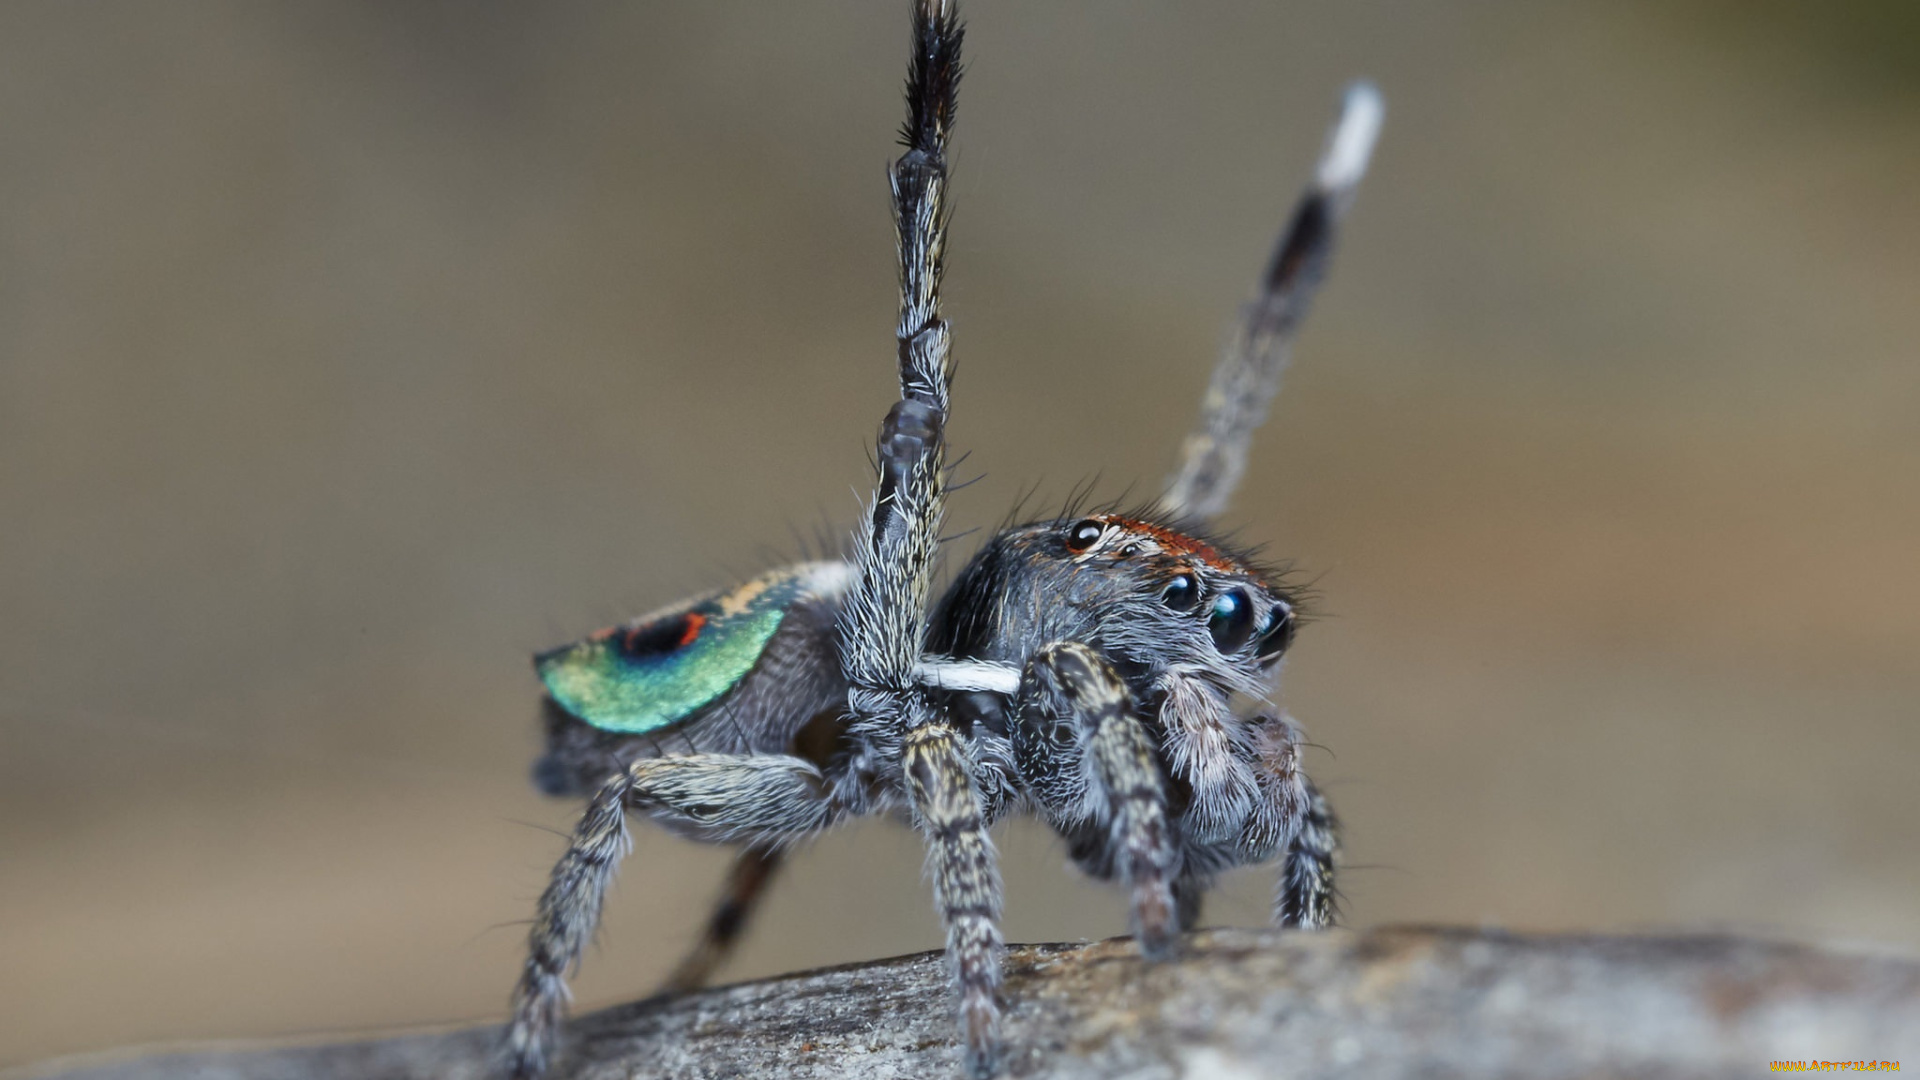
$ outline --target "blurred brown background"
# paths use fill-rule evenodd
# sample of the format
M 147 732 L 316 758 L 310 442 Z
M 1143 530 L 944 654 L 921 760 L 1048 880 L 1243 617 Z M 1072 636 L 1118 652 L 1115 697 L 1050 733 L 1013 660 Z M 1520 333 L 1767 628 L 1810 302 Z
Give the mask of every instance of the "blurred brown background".
M 801 535 L 851 522 L 867 443 L 891 395 L 892 262 L 884 180 L 905 49 L 904 4 L 8 4 L 0 16 L 0 1063 L 145 1040 L 296 1032 L 501 1015 L 530 909 L 573 812 L 525 784 L 535 736 L 529 652 L 788 557 Z M 1624 930 L 1680 924 L 1920 947 L 1920 557 L 1920 27 L 1906 4 L 1017 4 L 973 1 L 949 300 L 960 364 L 954 437 L 987 479 L 956 498 L 956 529 L 995 522 L 1028 484 L 1055 498 L 1097 472 L 1103 493 L 1156 484 L 1191 416 L 1222 329 L 1306 172 L 1346 79 L 1374 77 L 1390 104 L 1382 151 L 1232 519 L 1317 577 L 1326 612 L 1293 653 L 1285 698 L 1328 751 L 1313 760 L 1348 822 L 1350 918 Z M 740 977 L 938 946 L 915 837 L 882 822 L 832 835 L 804 853 L 729 975 Z M 724 858 L 643 829 L 577 991 L 588 1006 L 646 991 L 700 920 Z M 1002 829 L 1013 940 L 1119 933 L 1121 900 L 1074 878 L 1049 835 L 1023 823 Z M 1268 885 L 1261 873 L 1234 879 L 1210 921 L 1260 923 Z

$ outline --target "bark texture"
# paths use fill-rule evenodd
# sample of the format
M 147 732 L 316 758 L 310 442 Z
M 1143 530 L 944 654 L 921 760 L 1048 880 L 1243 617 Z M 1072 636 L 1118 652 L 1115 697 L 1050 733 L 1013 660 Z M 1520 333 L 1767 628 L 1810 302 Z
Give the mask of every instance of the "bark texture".
M 1144 964 L 1130 940 L 1012 947 L 1007 957 L 1006 1077 L 1063 1080 L 1274 1080 L 1296 1077 L 1752 1077 L 1769 1071 L 1769 1062 L 1895 1060 L 1920 1069 L 1920 959 L 1725 936 L 1523 935 L 1465 929 L 1383 928 L 1319 933 L 1222 930 L 1189 935 L 1176 962 Z M 944 959 L 931 953 L 811 972 L 606 1009 L 575 1021 L 555 1078 L 824 1078 L 955 1078 L 958 1058 Z M 488 1027 L 298 1047 L 238 1046 L 51 1064 L 26 1075 L 65 1080 L 333 1080 L 478 1080 L 487 1076 L 499 1029 Z

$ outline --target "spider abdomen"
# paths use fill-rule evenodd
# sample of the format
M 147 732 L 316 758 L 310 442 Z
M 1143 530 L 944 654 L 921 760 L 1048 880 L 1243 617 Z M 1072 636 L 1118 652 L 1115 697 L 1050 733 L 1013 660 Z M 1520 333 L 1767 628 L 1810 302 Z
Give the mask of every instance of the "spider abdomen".
M 850 578 L 848 564 L 835 560 L 785 566 L 733 587 L 688 600 L 536 656 L 533 664 L 544 686 L 548 752 L 534 768 L 535 783 L 550 794 L 570 794 L 593 787 L 612 770 L 611 761 L 665 752 L 789 752 L 799 731 L 817 714 L 844 706 L 845 688 L 833 650 L 833 623 Z

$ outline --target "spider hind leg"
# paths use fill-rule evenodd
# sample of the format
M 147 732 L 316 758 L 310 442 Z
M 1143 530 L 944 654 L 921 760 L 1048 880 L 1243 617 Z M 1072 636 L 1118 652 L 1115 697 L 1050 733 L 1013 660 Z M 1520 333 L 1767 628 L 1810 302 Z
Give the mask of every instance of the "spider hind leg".
M 771 881 L 775 878 L 785 856 L 780 849 L 748 846 L 737 854 L 701 936 L 663 983 L 660 991 L 664 996 L 702 989 L 731 955 Z
M 702 839 L 742 841 L 772 849 L 827 828 L 836 816 L 816 766 L 802 759 L 776 755 L 695 754 L 637 760 L 606 782 L 591 798 L 540 899 L 528 942 L 528 956 L 513 996 L 512 1017 L 503 1047 L 505 1073 L 516 1080 L 541 1076 L 553 1056 L 569 996 L 566 981 L 598 925 L 604 897 L 620 860 L 631 848 L 624 816 L 629 809 L 645 811 L 669 827 Z

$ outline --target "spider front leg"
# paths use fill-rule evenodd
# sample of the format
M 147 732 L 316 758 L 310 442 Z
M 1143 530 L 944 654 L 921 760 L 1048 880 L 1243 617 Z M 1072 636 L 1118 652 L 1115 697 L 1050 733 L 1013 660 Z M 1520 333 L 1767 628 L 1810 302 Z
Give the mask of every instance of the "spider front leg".
M 1329 802 L 1299 765 L 1304 736 L 1297 724 L 1285 714 L 1255 716 L 1250 757 L 1259 785 L 1259 799 L 1241 834 L 1239 861 L 1249 863 L 1265 861 L 1280 853 L 1282 860 L 1274 897 L 1273 920 L 1276 926 L 1318 930 L 1331 926 L 1337 916 L 1336 861 L 1338 850 L 1338 821 Z
M 1338 850 L 1338 821 L 1328 801 L 1311 781 L 1302 776 L 1306 797 L 1306 808 L 1301 825 L 1287 851 L 1276 891 L 1273 916 L 1276 926 L 1321 929 L 1332 926 L 1338 913 L 1338 894 L 1335 887 L 1335 860 Z
M 1013 730 L 1017 758 L 1032 790 L 1058 824 L 1068 829 L 1105 826 L 1102 864 L 1110 859 L 1115 876 L 1131 887 L 1131 926 L 1144 955 L 1156 960 L 1170 957 L 1176 949 L 1180 907 L 1173 892 L 1181 861 L 1168 813 L 1165 787 L 1151 737 L 1134 710 L 1131 694 L 1118 672 L 1090 646 L 1066 641 L 1045 647 L 1033 656 L 1022 679 L 1019 718 Z
M 667 825 L 708 839 L 744 841 L 771 849 L 826 828 L 835 817 L 817 766 L 801 758 L 774 756 L 698 755 L 639 759 L 603 785 L 591 799 L 540 900 L 529 940 L 529 954 L 513 997 L 513 1016 L 504 1046 L 506 1073 L 517 1080 L 541 1076 L 551 1058 L 569 996 L 565 980 L 597 928 L 604 897 L 619 861 L 631 847 L 624 816 L 628 809 L 647 811 Z
M 1174 886 L 1183 931 L 1198 923 L 1204 895 L 1218 869 L 1282 859 L 1272 911 L 1275 925 L 1315 930 L 1332 925 L 1336 912 L 1335 868 L 1338 823 L 1331 806 L 1300 767 L 1301 729 L 1287 716 L 1257 715 L 1249 719 L 1232 714 L 1223 693 L 1191 677 L 1170 674 L 1159 682 L 1165 695 L 1161 713 L 1172 774 L 1187 781 L 1192 793 L 1181 820 L 1187 859 Z

